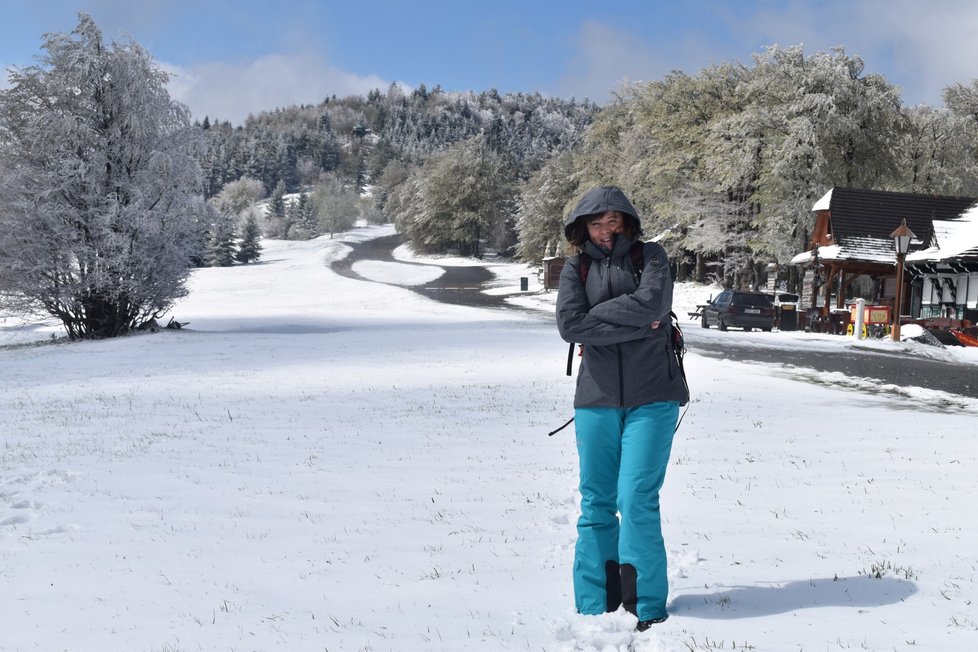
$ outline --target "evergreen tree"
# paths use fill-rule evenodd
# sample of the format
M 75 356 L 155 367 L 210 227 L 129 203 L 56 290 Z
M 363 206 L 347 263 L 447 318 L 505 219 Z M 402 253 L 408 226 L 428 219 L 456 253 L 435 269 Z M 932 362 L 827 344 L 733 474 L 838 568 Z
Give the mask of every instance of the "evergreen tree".
M 208 241 L 206 261 L 209 266 L 216 267 L 227 267 L 232 265 L 235 259 L 235 249 L 233 219 L 222 214 L 219 219 L 212 224 L 208 233 Z
M 311 208 L 308 193 L 304 191 L 299 194 L 299 197 L 288 206 L 286 210 L 287 219 L 289 224 L 284 236 L 289 239 L 308 239 L 313 237 L 317 234 L 316 221 Z
M 285 198 L 285 186 L 284 182 L 280 180 L 273 191 L 269 200 L 265 215 L 266 223 L 268 226 L 268 233 L 270 237 L 284 237 L 288 231 L 290 224 L 290 219 L 287 214 L 287 206 Z
M 268 211 L 270 215 L 277 219 L 284 219 L 286 211 L 286 205 L 284 197 L 286 189 L 283 181 L 279 181 L 274 189 L 270 199 Z
M 239 262 L 246 264 L 258 260 L 262 249 L 260 241 L 261 237 L 261 232 L 255 210 L 247 210 L 245 214 L 241 230 L 241 234 L 235 259 Z

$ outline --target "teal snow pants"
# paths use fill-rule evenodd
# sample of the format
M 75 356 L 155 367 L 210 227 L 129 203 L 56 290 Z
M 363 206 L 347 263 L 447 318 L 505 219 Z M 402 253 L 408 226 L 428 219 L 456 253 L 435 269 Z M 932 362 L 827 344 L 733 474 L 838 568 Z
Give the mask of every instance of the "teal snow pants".
M 578 533 L 573 574 L 576 609 L 579 613 L 594 615 L 616 610 L 620 604 L 643 620 L 665 617 L 668 588 L 665 547 L 661 531 L 659 496 L 666 472 L 679 410 L 677 402 L 658 402 L 631 408 L 578 408 L 575 412 L 576 438 L 580 463 L 581 514 L 577 526 Z

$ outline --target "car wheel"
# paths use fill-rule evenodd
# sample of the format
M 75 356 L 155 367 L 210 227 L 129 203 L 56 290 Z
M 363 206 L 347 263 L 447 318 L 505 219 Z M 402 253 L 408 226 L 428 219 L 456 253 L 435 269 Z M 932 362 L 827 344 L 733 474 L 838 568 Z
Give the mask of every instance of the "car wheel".
M 727 326 L 722 316 L 718 317 L 718 327 L 720 331 L 725 331 L 727 330 Z
M 707 329 L 710 327 L 705 313 L 701 315 L 701 324 L 702 328 Z

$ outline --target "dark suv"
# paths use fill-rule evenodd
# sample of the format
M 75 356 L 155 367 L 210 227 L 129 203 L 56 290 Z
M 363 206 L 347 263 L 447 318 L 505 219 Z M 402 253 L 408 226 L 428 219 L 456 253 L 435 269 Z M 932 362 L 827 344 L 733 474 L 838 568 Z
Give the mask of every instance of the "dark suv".
M 770 298 L 766 294 L 725 290 L 707 304 L 702 310 L 702 328 L 708 328 L 715 324 L 722 332 L 729 327 L 743 328 L 746 332 L 755 327 L 765 331 L 771 331 L 775 321 L 775 308 Z

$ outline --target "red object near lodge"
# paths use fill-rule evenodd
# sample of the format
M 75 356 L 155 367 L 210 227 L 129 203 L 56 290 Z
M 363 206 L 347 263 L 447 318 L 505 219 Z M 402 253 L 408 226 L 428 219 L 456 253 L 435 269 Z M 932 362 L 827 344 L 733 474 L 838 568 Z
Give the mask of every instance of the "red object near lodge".
M 949 331 L 954 337 L 959 342 L 963 345 L 966 346 L 978 347 L 978 338 L 969 335 L 957 329 L 949 329 Z

